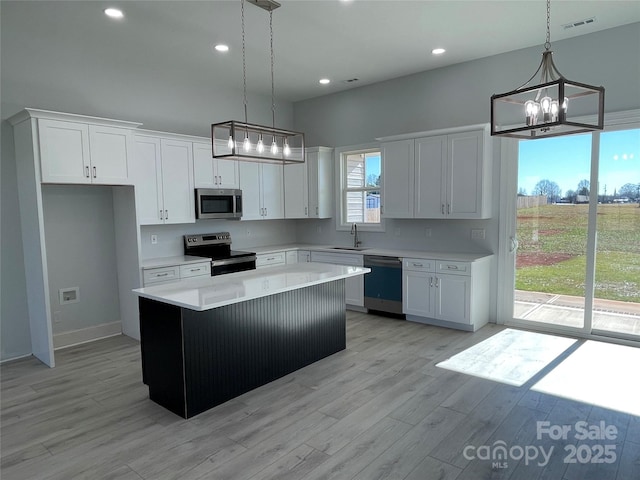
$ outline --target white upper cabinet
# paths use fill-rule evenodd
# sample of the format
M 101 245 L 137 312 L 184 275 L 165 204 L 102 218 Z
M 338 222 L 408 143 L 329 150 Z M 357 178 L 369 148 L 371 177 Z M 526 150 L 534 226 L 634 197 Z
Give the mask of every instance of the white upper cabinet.
M 192 143 L 187 141 L 143 135 L 135 135 L 136 148 L 135 175 L 136 197 L 138 216 L 140 225 L 148 224 L 191 223 L 195 222 L 195 208 L 193 174 L 193 156 Z
M 413 218 L 414 214 L 414 140 L 401 140 L 381 144 L 384 174 L 382 176 L 382 196 L 383 200 L 382 213 L 387 218 Z
M 38 125 L 42 181 L 48 183 L 65 183 L 122 185 L 131 184 L 129 172 L 133 149 L 132 138 L 130 129 L 51 119 L 39 118 Z
M 195 188 L 210 188 L 239 189 L 239 174 L 238 161 L 234 160 L 220 159 L 212 159 L 212 150 L 210 142 L 204 143 L 193 142 L 194 169 L 194 178 Z
M 284 178 L 283 165 L 239 161 L 240 187 L 243 193 L 243 209 L 242 220 L 279 219 L 284 218 Z
M 286 218 L 332 218 L 333 182 L 333 149 L 326 147 L 313 147 L 306 150 L 306 161 L 302 164 L 284 164 L 285 217 Z
M 491 214 L 491 160 L 486 129 L 477 129 L 469 131 L 385 142 L 381 144 L 383 159 L 383 216 L 390 218 L 443 218 L 472 219 L 489 218 Z

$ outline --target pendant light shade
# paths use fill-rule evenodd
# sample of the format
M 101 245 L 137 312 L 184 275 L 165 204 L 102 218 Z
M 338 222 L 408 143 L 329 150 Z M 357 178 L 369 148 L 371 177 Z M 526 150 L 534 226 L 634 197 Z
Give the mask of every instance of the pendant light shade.
M 604 129 L 604 86 L 594 86 L 568 80 L 559 72 L 553 61 L 553 53 L 550 49 L 550 0 L 547 0 L 547 37 L 541 62 L 533 76 L 523 85 L 508 93 L 494 94 L 491 98 L 491 135 L 528 139 L 551 137 Z M 539 84 L 529 85 L 539 72 Z M 582 118 L 595 115 L 594 120 L 587 122 Z
M 273 11 L 281 5 L 273 0 L 246 0 L 249 2 L 269 12 L 271 67 L 271 102 L 272 126 L 259 125 L 248 123 L 247 116 L 246 59 L 244 9 L 245 0 L 241 0 L 243 81 L 244 107 L 244 122 L 232 120 L 211 125 L 211 134 L 213 158 L 226 158 L 247 161 L 274 163 L 305 163 L 305 148 L 304 133 L 275 127 L 274 53 L 273 42 Z

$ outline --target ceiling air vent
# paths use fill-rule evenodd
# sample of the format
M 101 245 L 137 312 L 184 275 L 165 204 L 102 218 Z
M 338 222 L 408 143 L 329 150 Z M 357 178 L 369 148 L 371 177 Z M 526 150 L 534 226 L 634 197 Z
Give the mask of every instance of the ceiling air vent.
M 594 17 L 593 17 L 585 19 L 566 24 L 562 25 L 563 29 L 567 30 L 576 27 L 580 27 L 594 23 L 597 19 Z

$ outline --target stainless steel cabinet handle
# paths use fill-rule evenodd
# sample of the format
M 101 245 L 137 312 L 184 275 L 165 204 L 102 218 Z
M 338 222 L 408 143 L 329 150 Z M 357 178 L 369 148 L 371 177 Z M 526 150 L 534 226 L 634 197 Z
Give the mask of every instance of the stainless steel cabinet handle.
M 435 287 L 438 288 L 439 286 L 439 278 L 437 277 L 434 279 L 436 280 L 435 283 Z
M 308 215 L 308 207 L 305 207 L 305 215 Z
M 430 277 L 430 287 L 433 287 L 433 277 Z
M 160 212 L 160 219 L 163 220 L 164 220 L 163 214 L 163 210 L 158 211 Z
M 450 204 L 447 204 L 447 213 L 450 214 L 451 212 L 451 208 Z
M 315 211 L 316 216 L 319 215 L 319 207 L 316 206 Z
M 165 210 L 165 220 L 168 220 L 169 218 L 168 214 L 168 210 Z
M 163 274 L 158 274 L 155 276 L 160 277 L 165 277 L 169 275 L 168 273 L 161 273 Z
M 89 166 L 86 166 L 85 168 L 85 172 L 86 178 L 89 178 L 90 176 L 89 170 Z
M 223 182 L 222 181 L 222 176 L 220 176 L 222 175 L 218 176 L 218 183 L 220 186 Z
M 95 166 L 93 166 L 93 178 L 96 178 L 97 174 L 97 171 Z
M 441 206 L 441 211 L 444 216 L 445 211 L 445 209 L 444 211 L 445 207 L 443 203 Z
M 193 268 L 189 270 L 192 272 L 197 272 L 201 270 L 200 268 Z
M 413 263 L 413 266 L 418 267 L 423 267 L 423 264 L 421 263 Z
M 458 267 L 455 265 L 447 265 L 447 269 L 452 270 L 458 270 Z

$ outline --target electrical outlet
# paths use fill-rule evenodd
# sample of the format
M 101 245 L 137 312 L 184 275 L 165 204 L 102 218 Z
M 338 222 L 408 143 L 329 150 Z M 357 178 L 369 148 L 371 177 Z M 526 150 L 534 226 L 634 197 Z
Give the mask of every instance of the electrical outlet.
M 248 228 L 246 231 L 246 235 L 248 238 L 251 234 L 250 230 Z
M 151 237 L 151 244 L 157 244 L 158 242 L 158 238 L 157 234 L 152 234 Z
M 425 228 L 425 237 L 430 237 L 432 236 L 432 232 L 431 228 Z
M 54 311 L 53 313 L 53 317 L 54 323 L 60 323 L 61 321 L 61 312 L 59 311 Z
M 485 239 L 485 229 L 471 229 L 471 238 L 474 239 Z

